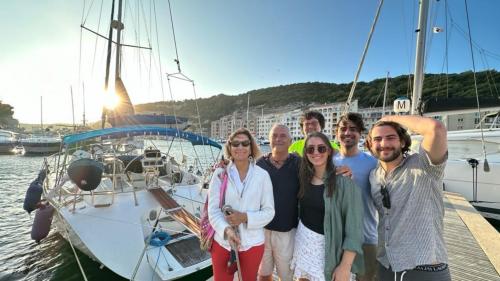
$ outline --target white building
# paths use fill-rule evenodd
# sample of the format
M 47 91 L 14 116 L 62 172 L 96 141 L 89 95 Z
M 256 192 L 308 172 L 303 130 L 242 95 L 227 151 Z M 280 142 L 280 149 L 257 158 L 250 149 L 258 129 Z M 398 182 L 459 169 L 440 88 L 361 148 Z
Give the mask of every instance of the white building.
M 250 112 L 248 116 L 248 123 L 246 113 L 238 112 L 233 112 L 233 114 L 224 116 L 217 120 L 211 122 L 211 138 L 216 139 L 221 139 L 225 140 L 229 135 L 237 129 L 243 127 L 245 127 L 255 136 L 257 123 L 255 113 Z
M 277 123 L 282 124 L 288 127 L 290 131 L 292 138 L 297 139 L 302 138 L 302 134 L 300 130 L 299 121 L 300 116 L 303 112 L 300 108 L 295 110 L 278 113 L 273 113 L 262 115 L 257 118 L 257 132 L 256 136 L 259 138 L 267 139 L 272 126 Z
M 362 114 L 364 124 L 366 129 L 368 130 L 378 121 L 382 118 L 383 107 L 372 107 L 368 108 L 359 108 L 358 113 Z M 385 114 L 383 115 L 395 115 L 396 113 L 394 112 L 392 107 L 385 106 Z

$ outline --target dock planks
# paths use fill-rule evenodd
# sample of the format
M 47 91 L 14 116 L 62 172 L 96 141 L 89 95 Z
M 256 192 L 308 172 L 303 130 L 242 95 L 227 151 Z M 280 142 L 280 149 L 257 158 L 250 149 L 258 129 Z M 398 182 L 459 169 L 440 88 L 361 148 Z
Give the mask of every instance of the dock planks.
M 444 236 L 448 252 L 450 270 L 453 281 L 467 281 L 471 280 L 480 281 L 500 281 L 498 258 L 500 258 L 500 252 L 498 252 L 500 245 L 500 235 L 464 198 L 457 194 L 445 192 L 444 203 L 445 203 Z

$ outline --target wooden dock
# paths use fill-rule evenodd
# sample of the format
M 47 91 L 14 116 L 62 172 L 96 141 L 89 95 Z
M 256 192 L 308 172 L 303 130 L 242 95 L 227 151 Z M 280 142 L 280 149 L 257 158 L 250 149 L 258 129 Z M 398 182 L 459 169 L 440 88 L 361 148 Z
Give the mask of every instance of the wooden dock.
M 451 275 L 453 281 L 467 281 L 471 280 L 480 281 L 500 281 L 500 234 L 470 205 L 468 201 L 458 194 L 446 192 L 444 200 L 445 206 L 444 231 L 445 241 L 448 252 Z
M 444 236 L 449 258 L 449 265 L 452 278 L 453 281 L 500 281 L 500 235 L 497 230 L 490 225 L 470 204 L 467 200 L 460 195 L 455 193 L 445 192 L 444 200 L 445 206 L 444 231 Z M 275 274 L 273 280 L 279 280 Z

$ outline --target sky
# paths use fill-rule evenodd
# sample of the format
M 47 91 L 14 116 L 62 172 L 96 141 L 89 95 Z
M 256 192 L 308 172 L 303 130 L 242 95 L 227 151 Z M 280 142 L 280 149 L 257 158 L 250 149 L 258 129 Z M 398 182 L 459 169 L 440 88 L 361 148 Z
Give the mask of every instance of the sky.
M 342 0 L 256 0 L 252 1 L 192 0 L 171 0 L 177 47 L 183 75 L 194 81 L 195 88 L 189 82 L 171 77 L 169 86 L 166 74 L 178 72 L 173 60 L 176 56 L 167 1 L 125 1 L 123 42 L 130 45 L 151 46 L 153 51 L 124 47 L 122 59 L 122 77 L 134 104 L 161 101 L 190 99 L 222 94 L 235 95 L 262 88 L 304 82 L 348 83 L 353 80 L 378 4 L 375 0 L 346 1 Z M 81 24 L 104 35 L 108 32 L 111 0 L 75 1 L 59 0 L 3 1 L 0 11 L 0 100 L 13 106 L 16 118 L 22 123 L 40 123 L 40 96 L 43 100 L 43 123 L 72 123 L 72 94 L 76 123 L 81 123 L 84 106 L 87 121 L 99 120 L 104 97 L 104 78 L 106 42 L 90 32 L 80 29 Z M 362 82 L 385 77 L 387 72 L 393 77 L 413 72 L 418 5 L 418 0 L 385 0 L 360 77 Z M 467 37 L 467 25 L 464 1 L 448 1 L 448 24 L 446 30 L 445 0 L 432 0 L 429 16 L 429 29 L 437 26 L 449 32 L 429 33 L 427 47 L 426 73 L 440 73 L 446 71 L 444 61 L 446 34 L 448 34 L 448 72 L 454 73 L 472 70 L 472 62 Z M 474 50 L 476 69 L 500 68 L 500 0 L 477 0 L 468 2 L 471 32 L 475 45 Z

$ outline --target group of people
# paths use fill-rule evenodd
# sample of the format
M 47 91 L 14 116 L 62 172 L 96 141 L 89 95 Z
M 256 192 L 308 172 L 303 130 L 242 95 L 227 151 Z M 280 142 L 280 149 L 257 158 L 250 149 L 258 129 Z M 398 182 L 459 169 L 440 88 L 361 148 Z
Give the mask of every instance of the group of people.
M 223 150 L 230 163 L 215 170 L 209 188 L 208 216 L 215 233 L 211 254 L 215 281 L 233 280 L 234 272 L 228 265 L 232 249 L 236 248 L 242 281 L 272 280 L 274 270 L 281 280 L 333 280 L 337 281 L 358 280 L 366 281 L 381 280 L 451 280 L 447 263 L 447 256 L 443 236 L 444 207 L 442 197 L 442 181 L 447 155 L 446 128 L 438 120 L 417 116 L 386 116 L 374 125 L 367 134 L 365 144 L 370 153 L 359 150 L 358 143 L 365 130 L 362 115 L 355 113 L 348 113 L 340 117 L 334 132 L 338 145 L 321 132 L 326 124 L 322 113 L 311 111 L 301 115 L 300 124 L 306 139 L 293 143 L 289 129 L 284 124 L 275 124 L 269 133 L 271 152 L 262 156 L 255 140 L 247 129 L 241 128 L 231 134 Z M 223 172 L 228 176 L 224 203 L 231 206 L 231 212 L 223 212 L 219 201 Z M 418 152 L 409 153 L 411 142 L 407 129 L 423 136 Z

